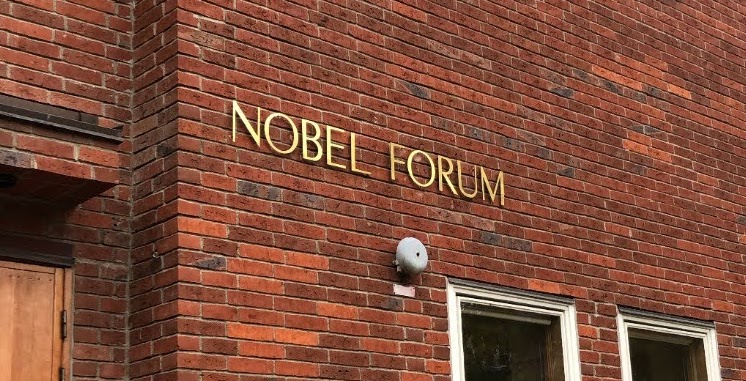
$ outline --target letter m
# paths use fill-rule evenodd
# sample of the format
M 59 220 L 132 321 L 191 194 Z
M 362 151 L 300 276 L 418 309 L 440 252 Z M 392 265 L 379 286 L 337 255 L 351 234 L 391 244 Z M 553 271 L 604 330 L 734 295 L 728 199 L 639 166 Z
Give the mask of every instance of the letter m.
M 483 167 L 480 167 L 481 173 L 483 199 L 486 199 L 486 195 L 489 194 L 492 203 L 494 203 L 498 190 L 499 192 L 499 205 L 504 207 L 504 177 L 502 171 L 498 171 L 498 173 L 494 188 L 490 184 L 486 173 Z

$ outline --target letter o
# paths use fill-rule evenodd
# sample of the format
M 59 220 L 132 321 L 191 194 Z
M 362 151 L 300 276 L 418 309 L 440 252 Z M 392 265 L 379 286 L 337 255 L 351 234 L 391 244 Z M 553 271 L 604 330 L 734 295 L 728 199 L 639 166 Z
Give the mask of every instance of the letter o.
M 294 151 L 298 144 L 299 139 L 298 132 L 297 128 L 293 121 L 286 115 L 281 113 L 272 113 L 266 118 L 264 126 L 265 138 L 272 149 L 277 152 L 281 154 L 288 154 Z M 285 119 L 289 122 L 293 134 L 293 138 L 292 143 L 289 148 L 283 151 L 278 148 L 274 143 L 271 138 L 270 133 L 271 121 L 276 117 L 281 117 Z
M 409 175 L 413 182 L 420 187 L 424 188 L 432 185 L 435 180 L 436 175 L 435 164 L 433 160 L 430 155 L 425 152 L 421 150 L 413 150 L 409 155 L 407 161 L 407 166 Z M 420 183 L 414 175 L 412 163 L 413 164 L 414 157 L 419 154 L 423 155 L 429 163 L 430 167 L 430 177 L 426 183 Z

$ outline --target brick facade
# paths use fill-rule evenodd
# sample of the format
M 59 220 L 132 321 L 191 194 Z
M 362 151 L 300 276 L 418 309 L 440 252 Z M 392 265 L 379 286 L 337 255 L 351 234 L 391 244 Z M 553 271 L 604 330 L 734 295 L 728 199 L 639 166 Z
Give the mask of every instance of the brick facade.
M 0 221 L 3 246 L 35 252 L 61 254 L 67 246 L 76 259 L 74 286 L 73 373 L 75 380 L 124 379 L 127 375 L 127 329 L 129 256 L 131 243 L 129 139 L 120 144 L 110 140 L 7 119 L 0 119 L 0 168 L 23 171 L 18 183 L 23 189 L 1 190 L 3 217 Z M 97 117 L 99 126 L 109 128 L 129 124 L 131 117 L 131 25 L 132 6 L 126 2 L 102 1 L 2 1 L 0 7 L 0 94 L 71 110 L 58 116 L 73 118 L 72 112 Z M 103 189 L 108 189 L 98 197 L 88 199 L 76 207 L 72 203 L 76 195 L 89 197 Z M 42 108 L 37 111 L 53 114 L 60 110 L 50 111 Z M 64 192 L 73 189 L 71 197 L 64 197 Z
M 451 379 L 445 285 L 449 277 L 572 297 L 577 308 L 581 369 L 585 380 L 621 379 L 616 321 L 617 305 L 716 322 L 723 380 L 745 379 L 746 253 L 746 42 L 746 7 L 737 1 L 266 1 L 222 0 L 52 1 L 12 0 L 0 4 L 0 89 L 3 94 L 96 116 L 101 128 L 124 127 L 122 144 L 0 119 L 0 163 L 112 186 L 76 207 L 38 207 L 39 200 L 27 201 L 50 216 L 7 206 L 11 218 L 0 221 L 1 233 L 71 245 L 75 257 L 74 374 L 76 380 L 209 381 L 300 380 L 442 381 Z M 231 138 L 231 112 L 234 99 L 252 120 L 257 108 L 341 128 L 340 142 L 357 133 L 359 165 L 371 174 L 351 173 L 349 151 L 338 150 L 345 169 L 303 159 L 299 149 L 282 156 L 264 142 L 258 148 L 244 128 Z M 403 172 L 389 179 L 390 142 L 505 172 L 505 206 L 480 198 L 458 197 L 433 185 L 423 190 Z M 396 244 L 409 235 L 426 244 L 431 261 L 423 274 L 403 281 L 392 264 Z M 394 295 L 392 286 L 403 282 L 415 286 L 414 298 Z M 419 179 L 428 177 L 427 163 L 421 160 L 412 165 Z M 287 148 L 287 127 L 271 133 Z

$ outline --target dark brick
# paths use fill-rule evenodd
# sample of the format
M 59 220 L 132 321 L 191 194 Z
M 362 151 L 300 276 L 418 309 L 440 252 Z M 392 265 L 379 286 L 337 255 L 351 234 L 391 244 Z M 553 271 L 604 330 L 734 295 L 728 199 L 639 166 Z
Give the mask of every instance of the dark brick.
M 164 142 L 162 143 L 157 145 L 156 148 L 156 156 L 159 158 L 164 158 L 177 151 L 178 149 L 176 146 L 175 142 Z
M 630 92 L 629 96 L 633 99 L 641 103 L 647 103 L 647 96 L 643 93 L 636 91 L 630 91 Z
M 642 133 L 647 135 L 651 135 L 658 134 L 664 132 L 659 129 L 649 125 L 641 124 L 636 124 L 638 125 L 634 125 L 630 126 L 631 129 L 637 132 Z
M 514 250 L 532 252 L 532 242 L 528 240 L 521 239 L 509 237 L 505 237 L 502 242 L 502 246 Z
M 566 98 L 572 98 L 574 94 L 574 89 L 559 87 L 549 90 L 553 93 Z
M 509 138 L 504 138 L 503 143 L 503 147 L 504 147 L 511 150 L 518 151 L 523 151 L 524 147 L 523 143 L 515 139 Z
M 617 94 L 622 94 L 622 91 L 618 85 L 608 80 L 602 79 L 601 82 L 604 88 L 605 88 Z
M 33 168 L 35 160 L 33 155 L 28 153 L 5 150 L 0 150 L 0 164 L 6 165 L 14 167 L 25 168 Z
M 573 178 L 575 177 L 575 168 L 571 167 L 568 167 L 557 171 L 557 175 Z
M 721 377 L 724 379 L 737 379 L 740 372 L 739 370 L 730 368 L 722 368 L 721 371 Z
M 276 187 L 256 183 L 248 181 L 240 180 L 237 184 L 237 189 L 239 194 L 256 197 L 268 200 L 277 201 L 281 200 L 282 194 L 282 190 Z
M 402 83 L 411 93 L 413 95 L 419 98 L 426 99 L 430 99 L 430 95 L 428 89 L 422 86 L 406 81 L 402 81 Z
M 401 298 L 391 297 L 387 297 L 383 302 L 381 305 L 381 308 L 392 311 L 401 311 L 403 307 L 403 302 Z
M 643 89 L 645 94 L 646 94 L 655 98 L 663 98 L 665 93 L 662 90 L 652 86 L 646 85 L 645 85 Z
M 629 165 L 628 170 L 633 173 L 640 175 L 644 175 L 647 171 L 647 169 L 644 165 L 636 164 L 633 163 Z
M 471 137 L 479 140 L 483 140 L 484 132 L 483 130 L 476 127 L 470 126 L 466 126 L 466 131 L 467 135 Z
M 537 156 L 538 156 L 544 159 L 551 160 L 553 156 L 552 151 L 546 148 L 540 147 L 538 148 L 537 149 Z
M 204 269 L 217 270 L 226 270 L 226 258 L 222 257 L 214 257 L 209 259 L 205 259 L 194 263 L 196 267 Z
M 479 236 L 478 240 L 483 243 L 490 245 L 494 245 L 497 246 L 501 244 L 502 236 L 498 234 L 490 232 L 481 231 L 480 233 L 479 231 Z
M 573 72 L 576 77 L 584 81 L 588 81 L 590 78 L 589 74 L 587 72 L 580 69 L 573 69 Z

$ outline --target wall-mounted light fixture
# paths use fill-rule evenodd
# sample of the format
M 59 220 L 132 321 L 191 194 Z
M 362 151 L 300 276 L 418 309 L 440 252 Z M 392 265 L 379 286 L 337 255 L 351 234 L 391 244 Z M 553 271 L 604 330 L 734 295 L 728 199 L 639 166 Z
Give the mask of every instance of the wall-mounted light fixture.
M 426 249 L 423 243 L 417 239 L 412 237 L 408 237 L 401 240 L 397 246 L 396 255 L 396 259 L 394 263 L 397 267 L 397 272 L 412 276 L 422 273 L 425 269 L 428 261 L 428 257 Z

